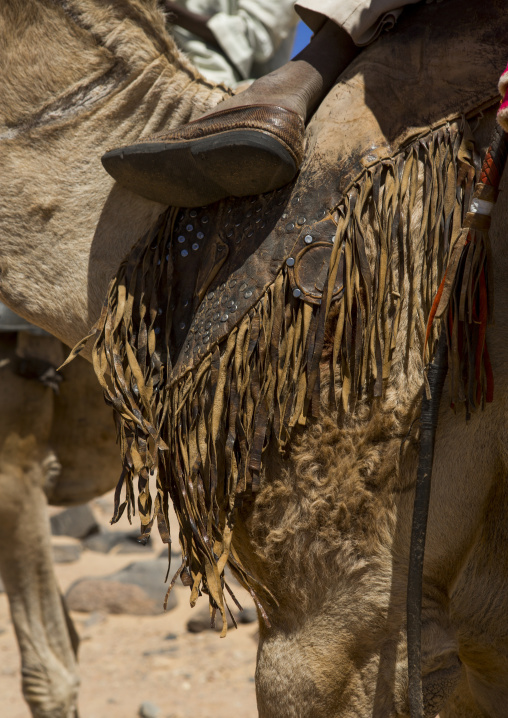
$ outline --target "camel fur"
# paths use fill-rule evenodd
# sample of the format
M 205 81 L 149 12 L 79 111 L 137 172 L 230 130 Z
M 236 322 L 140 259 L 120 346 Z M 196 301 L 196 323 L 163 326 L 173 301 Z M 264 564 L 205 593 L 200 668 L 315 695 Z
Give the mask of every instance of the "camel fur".
M 58 394 L 36 379 L 20 375 L 17 366 L 20 359 L 45 361 L 58 368 L 65 355 L 65 347 L 52 336 L 35 336 L 26 332 L 0 334 L 0 395 L 2 399 L 2 413 L 0 417 L 0 573 L 4 584 L 21 653 L 23 694 L 36 718 L 75 718 L 79 681 L 77 658 L 79 638 L 67 613 L 54 573 L 47 505 L 69 506 L 83 503 L 113 488 L 117 480 L 117 456 L 114 421 L 104 403 L 91 367 L 82 359 L 63 371 Z

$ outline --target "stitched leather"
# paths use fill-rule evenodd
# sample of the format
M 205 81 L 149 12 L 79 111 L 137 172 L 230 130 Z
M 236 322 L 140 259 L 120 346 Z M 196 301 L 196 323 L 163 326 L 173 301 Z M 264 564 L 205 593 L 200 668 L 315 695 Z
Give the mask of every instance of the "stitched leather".
M 167 133 L 163 133 L 140 140 L 139 144 L 150 143 L 167 143 L 193 140 L 232 131 L 250 129 L 271 134 L 284 144 L 299 167 L 303 158 L 303 141 L 305 130 L 304 122 L 297 113 L 281 107 L 270 105 L 250 105 L 246 107 L 233 108 L 215 112 L 192 122 L 182 127 Z
M 95 359 L 108 400 L 121 413 L 120 438 L 125 466 L 126 501 L 120 503 L 121 481 L 117 493 L 115 521 L 134 499 L 133 478 L 139 481 L 139 511 L 145 536 L 156 519 L 164 531 L 169 490 L 179 513 L 184 560 L 174 580 L 188 569 L 192 576 L 194 598 L 200 589 L 209 592 L 225 619 L 221 572 L 227 560 L 255 595 L 264 591 L 243 569 L 240 557 L 230 552 L 233 510 L 258 486 L 263 449 L 274 436 L 281 446 L 291 441 L 293 429 L 320 410 L 320 360 L 323 354 L 327 299 L 339 296 L 343 278 L 345 300 L 336 323 L 342 322 L 336 355 L 327 357 L 337 373 L 344 357 L 350 378 L 342 385 L 342 403 L 359 394 L 366 382 L 360 368 L 369 361 L 368 389 L 375 396 L 382 396 L 400 303 L 396 276 L 389 272 L 401 222 L 401 199 L 419 191 L 418 161 L 432 164 L 441 180 L 433 182 L 433 172 L 422 172 L 421 180 L 437 213 L 435 227 L 443 227 L 457 200 L 456 191 L 439 198 L 448 176 L 447 161 L 465 199 L 474 178 L 454 171 L 461 143 L 460 119 L 496 102 L 497 67 L 503 65 L 503 46 L 481 28 L 507 28 L 504 0 L 479 5 L 453 0 L 441 6 L 419 6 L 399 24 L 400 37 L 381 38 L 354 62 L 321 106 L 307 129 L 307 152 L 300 174 L 284 189 L 258 197 L 226 200 L 202 209 L 168 210 L 133 250 L 110 290 L 109 302 L 96 332 Z M 348 239 L 348 226 L 367 218 L 366 197 L 376 207 L 384 201 L 375 277 L 389 278 L 382 289 L 375 285 L 360 230 Z M 338 223 L 330 264 L 346 241 L 355 269 L 322 286 L 320 269 Z M 157 466 L 158 491 L 153 508 L 148 489 L 148 470 Z M 372 306 L 364 301 L 371 295 L 385 298 L 377 305 L 383 322 L 370 321 Z M 427 252 L 433 267 L 419 274 L 431 278 L 439 276 L 439 252 Z M 387 174 L 398 188 L 394 195 L 385 192 Z M 455 33 L 448 32 L 460 10 L 461 22 Z M 365 339 L 368 319 L 373 343 Z M 319 269 L 319 281 L 312 282 L 315 267 Z M 432 63 L 421 63 L 421 56 L 434 58 Z

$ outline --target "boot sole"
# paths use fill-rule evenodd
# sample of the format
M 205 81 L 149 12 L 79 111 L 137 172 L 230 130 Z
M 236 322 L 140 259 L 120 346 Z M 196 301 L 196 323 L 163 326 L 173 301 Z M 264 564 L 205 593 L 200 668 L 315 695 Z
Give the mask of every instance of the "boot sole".
M 158 142 L 142 143 L 109 151 L 102 158 L 103 167 L 120 185 L 148 199 L 173 206 L 187 207 L 204 206 L 228 196 L 240 197 L 259 194 L 276 189 L 290 182 L 299 169 L 291 153 L 282 142 L 268 133 L 248 129 L 230 131 L 208 137 L 169 143 Z

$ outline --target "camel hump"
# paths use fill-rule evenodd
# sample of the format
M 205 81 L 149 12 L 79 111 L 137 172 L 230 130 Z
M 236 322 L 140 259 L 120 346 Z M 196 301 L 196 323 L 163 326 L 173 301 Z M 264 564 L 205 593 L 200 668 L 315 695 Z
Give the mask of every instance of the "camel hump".
M 505 0 L 493 0 L 483 3 L 472 0 L 449 0 L 445 3 L 421 4 L 406 9 L 397 28 L 364 50 L 342 75 L 323 102 L 309 125 L 306 158 L 301 175 L 316 174 L 340 177 L 339 186 L 334 182 L 334 195 L 327 204 L 333 206 L 349 185 L 365 168 L 383 159 L 392 157 L 401 147 L 433 128 L 464 115 L 472 115 L 498 101 L 497 82 L 506 62 L 506 47 L 503 41 L 508 32 L 508 17 Z

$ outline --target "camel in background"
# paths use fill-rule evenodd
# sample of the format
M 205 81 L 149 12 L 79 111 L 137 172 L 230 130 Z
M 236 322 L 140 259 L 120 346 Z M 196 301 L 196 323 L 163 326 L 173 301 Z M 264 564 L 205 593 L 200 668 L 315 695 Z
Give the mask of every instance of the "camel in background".
M 0 333 L 0 394 L 2 401 L 0 425 L 0 574 L 8 597 L 13 623 L 21 652 L 23 692 L 34 715 L 62 718 L 74 715 L 78 691 L 77 651 L 79 638 L 68 615 L 55 578 L 47 505 L 68 506 L 84 503 L 112 489 L 118 479 L 118 450 L 115 444 L 115 429 L 110 410 L 105 405 L 91 366 L 82 360 L 64 369 L 56 394 L 47 378 L 64 360 L 67 350 L 57 338 L 20 331 L 16 333 Z

